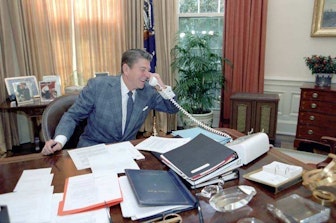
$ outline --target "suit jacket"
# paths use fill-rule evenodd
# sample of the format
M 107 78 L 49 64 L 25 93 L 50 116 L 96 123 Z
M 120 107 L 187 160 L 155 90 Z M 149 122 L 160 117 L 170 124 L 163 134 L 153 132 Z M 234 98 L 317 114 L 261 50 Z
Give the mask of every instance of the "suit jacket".
M 112 76 L 93 78 L 89 80 L 87 86 L 83 88 L 77 100 L 62 117 L 55 131 L 55 135 L 64 135 L 69 139 L 72 135 L 77 124 L 83 120 L 87 119 L 87 125 L 83 133 L 80 137 L 77 147 L 82 147 L 89 146 L 101 143 L 111 143 L 132 140 L 136 138 L 136 135 L 146 118 L 151 109 L 169 113 L 175 113 L 179 110 L 168 100 L 163 99 L 161 95 L 152 87 L 145 83 L 144 89 L 137 89 L 136 92 L 132 116 L 127 127 L 122 135 L 122 120 L 121 85 L 120 81 L 121 75 L 117 76 Z

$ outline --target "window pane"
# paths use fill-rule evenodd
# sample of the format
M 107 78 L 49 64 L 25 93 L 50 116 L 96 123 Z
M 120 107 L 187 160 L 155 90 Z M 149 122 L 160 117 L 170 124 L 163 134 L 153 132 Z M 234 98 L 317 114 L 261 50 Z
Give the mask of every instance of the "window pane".
M 189 32 L 193 31 L 198 32 L 214 32 L 218 33 L 220 37 L 219 39 L 222 39 L 223 27 L 223 18 L 221 17 L 184 17 L 186 18 L 180 17 L 179 20 L 179 29 L 180 33 L 189 31 Z M 222 42 L 218 42 L 220 43 L 217 43 L 215 48 L 221 48 L 222 44 Z
M 203 13 L 207 13 L 211 12 L 216 13 L 220 10 L 217 9 L 219 8 L 218 5 L 221 1 L 219 0 L 200 0 L 200 12 Z
M 196 0 L 179 0 L 179 12 L 182 13 L 197 13 L 198 11 L 198 1 Z

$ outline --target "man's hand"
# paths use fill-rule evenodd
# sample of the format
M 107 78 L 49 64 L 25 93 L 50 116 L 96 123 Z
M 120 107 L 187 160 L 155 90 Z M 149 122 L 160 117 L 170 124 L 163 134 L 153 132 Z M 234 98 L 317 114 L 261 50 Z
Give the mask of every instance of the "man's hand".
M 61 143 L 57 142 L 53 140 L 50 140 L 46 142 L 41 152 L 44 155 L 48 155 L 52 154 L 57 151 L 62 149 L 62 147 Z

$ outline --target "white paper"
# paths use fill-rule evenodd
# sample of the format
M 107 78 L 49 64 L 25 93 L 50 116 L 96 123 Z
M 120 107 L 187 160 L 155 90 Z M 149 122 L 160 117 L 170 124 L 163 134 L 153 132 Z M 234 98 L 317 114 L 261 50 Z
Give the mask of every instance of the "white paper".
M 90 163 L 89 165 L 88 157 L 101 154 L 108 154 L 107 148 L 106 148 L 105 144 L 98 144 L 98 145 L 87 147 L 79 148 L 71 150 L 68 150 L 68 152 L 75 165 L 78 170 L 87 169 L 85 168 L 90 168 Z
M 7 205 L 9 217 L 11 222 L 20 223 L 34 223 L 51 222 L 51 207 L 53 188 L 51 185 L 49 188 L 44 188 L 43 191 L 32 191 L 28 194 L 26 191 L 20 192 L 13 192 L 5 194 L 0 194 L 0 200 L 2 205 Z
M 49 188 L 52 182 L 53 176 L 53 174 L 51 174 L 51 168 L 41 168 L 37 169 L 32 169 L 24 170 L 17 183 L 13 191 L 28 191 L 43 190 L 44 187 Z
M 190 138 L 173 138 L 159 137 L 151 136 L 135 146 L 138 150 L 153 151 L 153 152 L 164 153 L 174 149 L 185 144 L 190 141 Z
M 104 176 L 100 176 L 96 178 L 93 174 L 87 174 L 71 177 L 68 180 L 67 189 L 67 193 L 65 194 L 64 207 L 63 211 L 76 210 L 74 209 L 85 208 L 97 204 L 102 203 L 109 202 L 116 199 L 122 198 L 118 178 L 116 173 L 112 173 L 112 174 Z
M 129 141 L 125 141 L 125 142 L 116 143 L 112 144 L 106 146 L 109 151 L 117 150 L 121 149 L 128 150 L 132 157 L 137 160 L 145 159 L 144 155 L 135 148 L 133 144 Z
M 57 213 L 59 203 L 62 199 L 63 195 L 62 193 L 55 193 L 57 194 L 53 194 L 52 201 L 52 211 L 51 215 L 52 223 L 67 223 L 71 222 L 76 223 L 94 223 L 92 222 L 101 223 L 109 223 L 109 208 L 102 208 L 97 210 L 91 211 L 87 211 L 85 212 L 68 215 L 62 216 L 58 216 Z

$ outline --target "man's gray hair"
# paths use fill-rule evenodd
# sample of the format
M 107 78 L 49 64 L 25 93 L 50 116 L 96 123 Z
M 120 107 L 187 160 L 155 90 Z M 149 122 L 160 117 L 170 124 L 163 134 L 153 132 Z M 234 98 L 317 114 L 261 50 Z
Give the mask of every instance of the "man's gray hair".
M 138 60 L 139 59 L 145 59 L 149 61 L 151 61 L 153 57 L 151 54 L 144 50 L 140 49 L 131 49 L 126 51 L 125 51 L 122 56 L 121 63 L 121 70 L 122 72 L 122 67 L 125 63 L 126 64 L 131 68 L 135 62 L 136 63 Z

